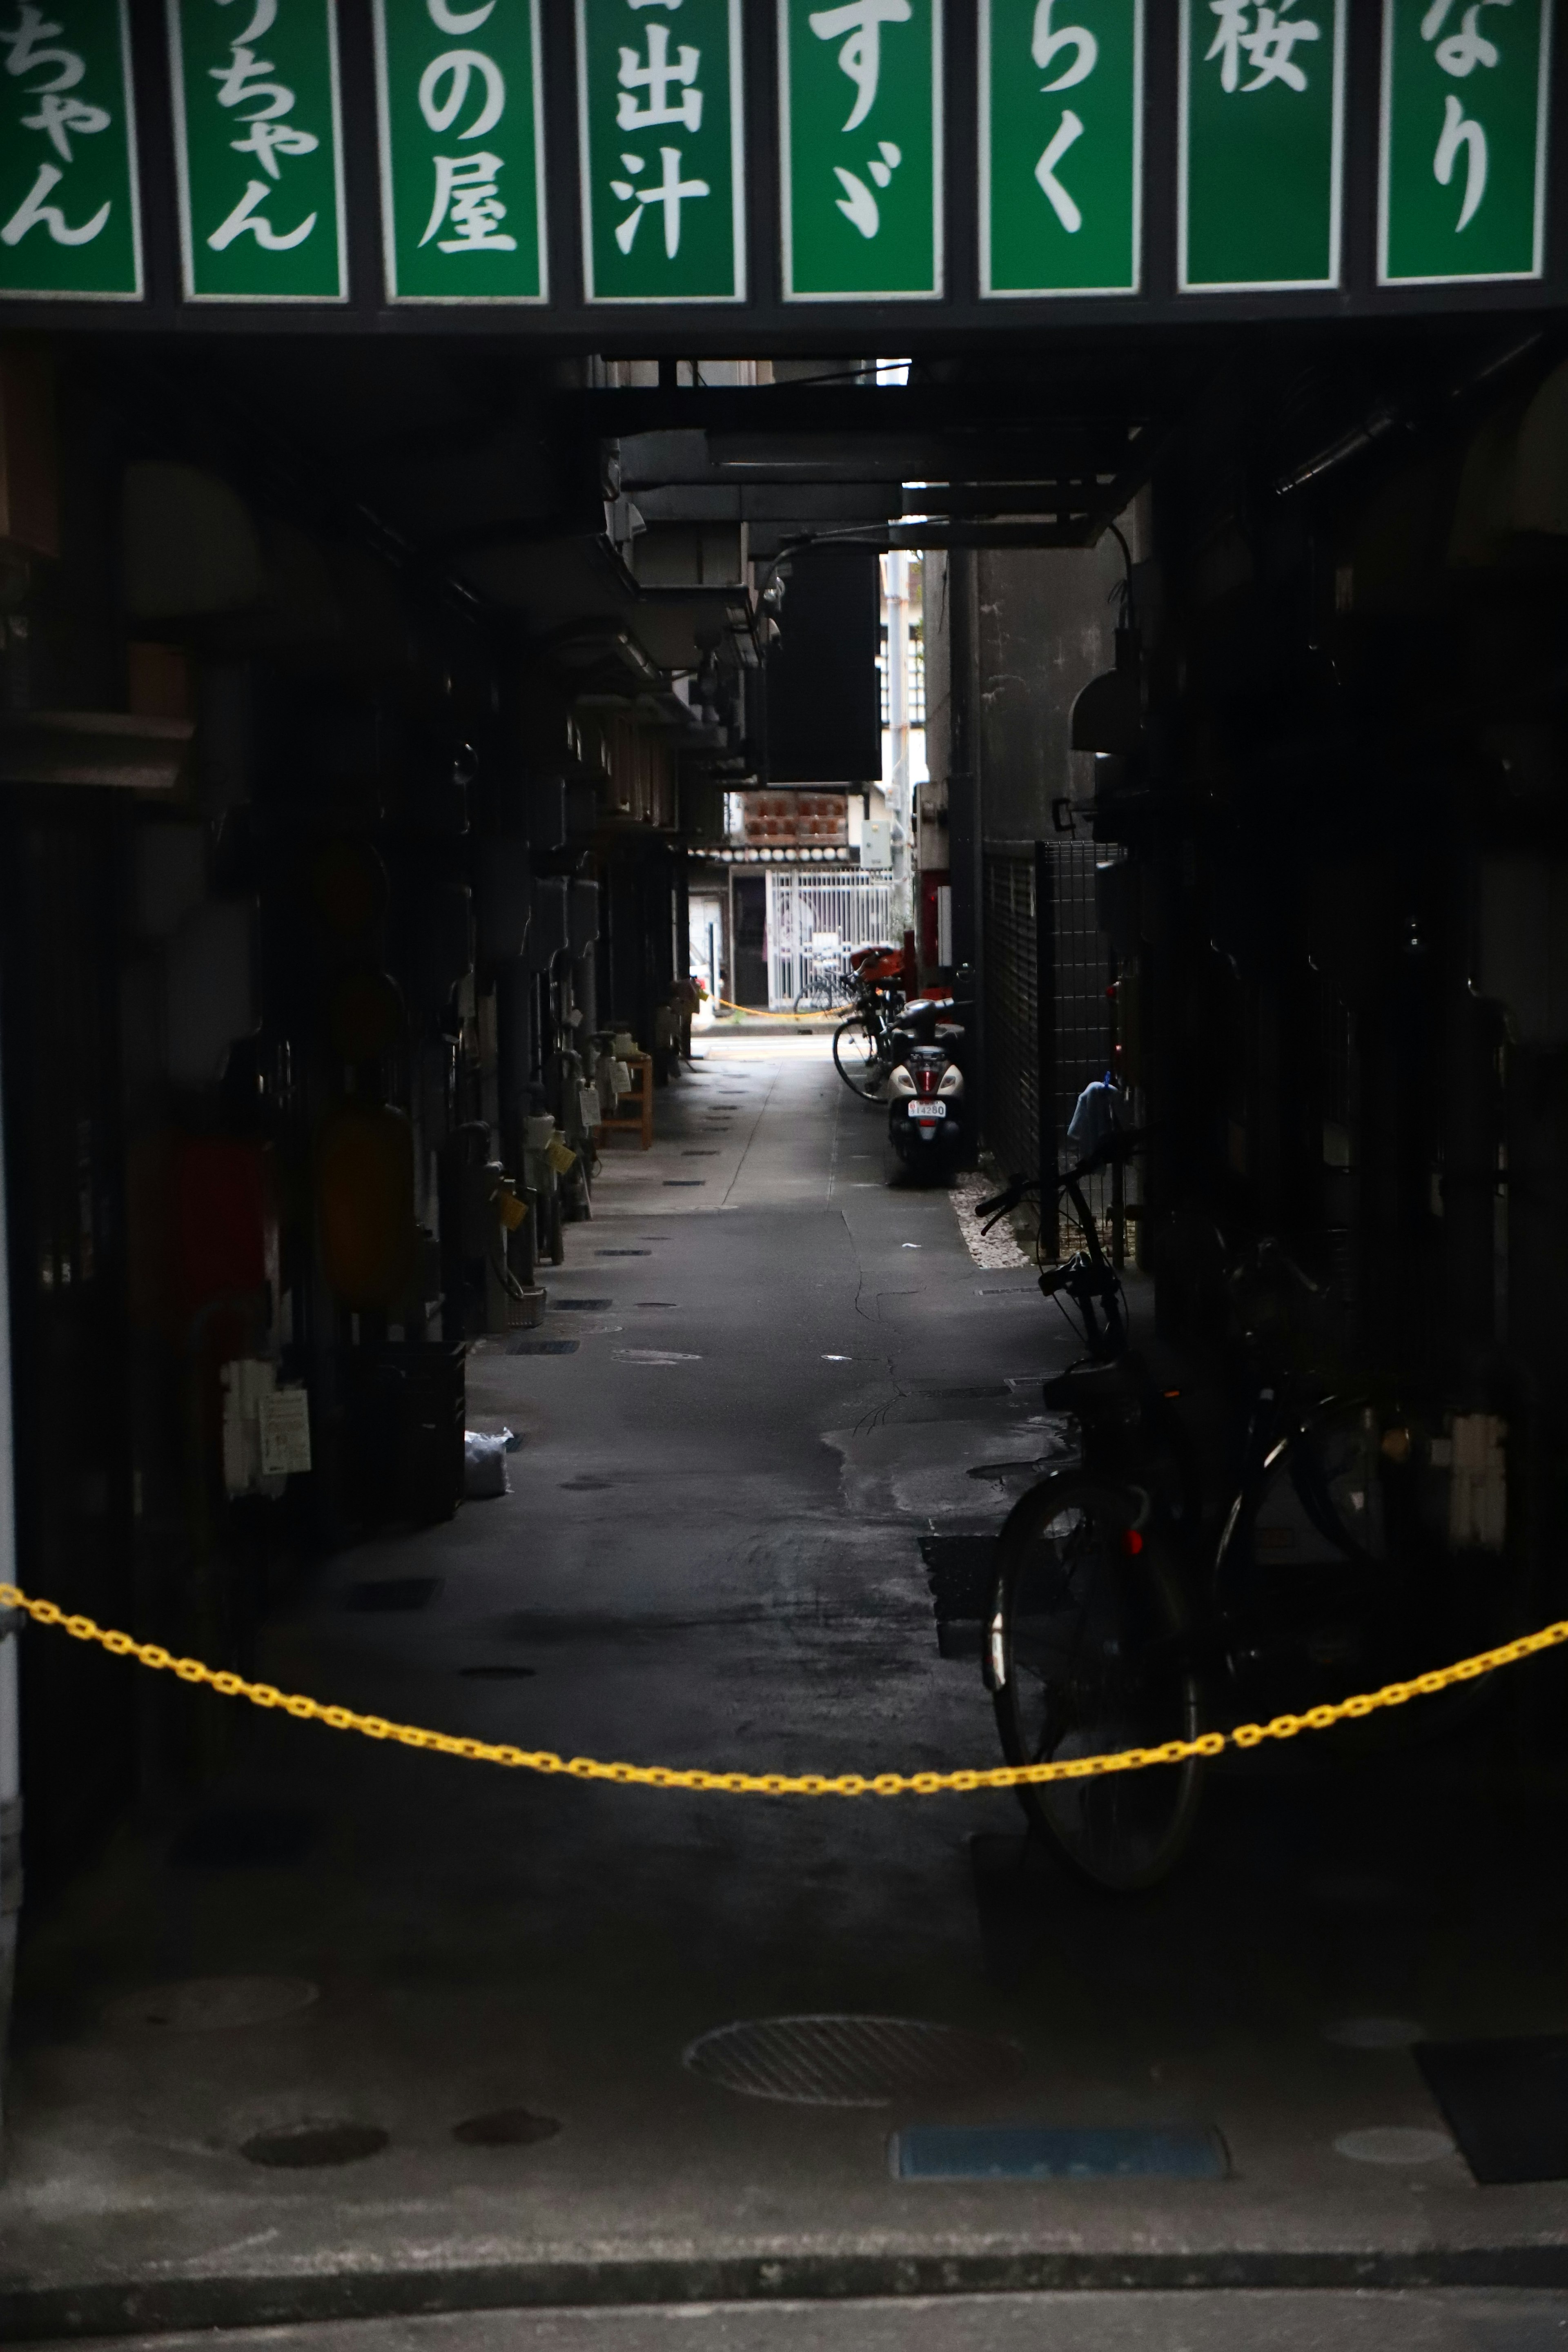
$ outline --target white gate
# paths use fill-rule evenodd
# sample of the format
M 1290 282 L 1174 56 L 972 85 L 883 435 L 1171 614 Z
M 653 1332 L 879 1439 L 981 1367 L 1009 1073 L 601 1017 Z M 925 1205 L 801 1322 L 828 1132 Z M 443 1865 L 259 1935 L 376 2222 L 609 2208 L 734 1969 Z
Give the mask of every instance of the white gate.
M 857 948 L 890 939 L 892 885 L 890 875 L 855 871 L 784 868 L 767 873 L 767 941 L 771 1010 L 788 1010 L 813 973 L 826 969 L 838 981 L 840 995 L 847 996 L 848 955 Z

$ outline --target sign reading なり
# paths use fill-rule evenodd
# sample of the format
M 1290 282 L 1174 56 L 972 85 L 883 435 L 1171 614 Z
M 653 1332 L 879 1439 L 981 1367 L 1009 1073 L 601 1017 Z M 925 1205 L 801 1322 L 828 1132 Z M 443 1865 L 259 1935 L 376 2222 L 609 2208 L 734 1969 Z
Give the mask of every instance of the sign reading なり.
M 390 299 L 441 301 L 544 300 L 547 292 L 539 0 L 375 0 L 385 276 Z
M 575 0 L 584 288 L 589 302 L 742 301 L 746 296 L 743 100 L 740 0 Z
M 347 296 L 335 0 L 167 0 L 171 66 L 174 86 L 184 292 L 187 300 L 342 301 Z
M 934 299 L 942 293 L 942 0 L 847 0 L 847 5 L 819 5 L 819 0 L 777 0 L 785 299 Z
M 0 293 L 137 299 L 142 291 L 134 123 L 131 100 L 128 0 L 55 0 L 47 8 L 18 0 L 0 0 Z
M 980 0 L 981 283 L 984 296 L 1135 292 L 1140 283 L 1143 26 L 1143 0 Z
M 1379 278 L 1386 284 L 1539 277 L 1542 272 L 1551 24 L 1547 0 L 1384 0 Z
M 1182 0 L 1179 104 L 1178 265 L 1181 291 L 1228 291 L 1336 288 L 1340 283 L 1346 0 Z

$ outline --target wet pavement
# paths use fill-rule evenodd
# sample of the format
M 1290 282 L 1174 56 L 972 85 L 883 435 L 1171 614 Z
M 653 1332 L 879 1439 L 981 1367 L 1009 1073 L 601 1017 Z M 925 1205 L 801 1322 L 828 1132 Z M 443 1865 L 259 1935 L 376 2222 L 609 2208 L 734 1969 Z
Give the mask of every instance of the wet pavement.
M 374 2341 L 563 2346 L 1024 2343 L 1035 2289 L 1085 2290 L 1051 2306 L 1053 2344 L 1242 2342 L 1225 2332 L 1146 2333 L 1167 2288 L 1314 2288 L 1274 2301 L 1267 2342 L 1304 2343 L 1307 2311 L 1391 2346 L 1557 2341 L 1550 2304 L 1346 2300 L 1336 2286 L 1568 2285 L 1568 2186 L 1477 2187 L 1410 2056 L 1412 2040 L 1568 2029 L 1564 1789 L 1521 1741 L 1534 1667 L 1513 1705 L 1464 1736 L 1370 1755 L 1319 1747 L 1226 1762 L 1180 1876 L 1135 1902 L 1095 1897 L 1026 1848 L 1008 1797 L 784 1801 L 576 1784 L 418 1755 L 247 1711 L 224 1782 L 186 1815 L 138 1822 L 58 1906 L 27 1916 L 0 2221 L 0 2338 L 524 2305 L 668 2305 L 668 2310 L 384 2327 Z M 1039 1410 L 1037 1383 L 1071 1349 L 1024 1269 L 977 1265 L 945 1193 L 888 1184 L 882 1115 L 840 1087 L 817 1038 L 717 1040 L 661 1101 L 655 1151 L 619 1138 L 590 1223 L 571 1227 L 542 1332 L 570 1353 L 474 1353 L 469 1423 L 520 1432 L 508 1496 L 339 1556 L 267 1636 L 261 1669 L 281 1686 L 465 1735 L 644 1763 L 874 1772 L 991 1763 L 997 1750 L 971 1620 L 935 1621 L 931 1538 L 984 1531 L 1062 1433 Z M 912 2181 L 893 2177 L 890 2136 L 920 2125 L 1005 2123 L 1212 2134 L 1222 2178 Z M 915 2021 L 979 2038 L 853 2105 L 801 2103 L 805 2078 L 739 2090 L 688 2053 L 719 2028 L 780 2018 Z M 983 2304 L 854 2305 L 864 2324 L 756 2312 L 691 2316 L 692 2302 L 958 2294 L 980 2287 Z M 1492 2309 L 1525 2314 L 1534 2335 L 1498 2335 Z

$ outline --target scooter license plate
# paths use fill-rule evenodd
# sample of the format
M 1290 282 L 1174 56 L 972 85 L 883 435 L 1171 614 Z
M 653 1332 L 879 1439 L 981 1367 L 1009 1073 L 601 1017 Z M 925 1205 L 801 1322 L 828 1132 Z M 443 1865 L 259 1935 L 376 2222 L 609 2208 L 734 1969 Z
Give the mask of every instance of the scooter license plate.
M 911 1101 L 909 1106 L 909 1116 L 917 1122 L 925 1123 L 944 1120 L 947 1116 L 947 1105 L 940 1101 L 926 1102 Z

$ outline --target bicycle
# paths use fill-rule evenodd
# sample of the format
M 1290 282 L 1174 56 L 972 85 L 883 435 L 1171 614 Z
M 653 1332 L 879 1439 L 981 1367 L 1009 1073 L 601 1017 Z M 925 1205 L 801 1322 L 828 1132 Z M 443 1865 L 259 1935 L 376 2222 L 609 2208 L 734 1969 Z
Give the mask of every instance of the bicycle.
M 822 954 L 811 953 L 807 959 L 805 975 L 794 1001 L 794 1011 L 796 1014 L 816 1013 L 831 1013 L 840 1011 L 850 999 L 851 992 L 839 951 L 836 950 Z
M 1294 1361 L 1284 1297 L 1318 1298 L 1320 1286 L 1270 1238 L 1228 1258 L 1219 1277 L 1228 1314 L 1233 1444 L 1218 1517 L 1205 1517 L 1194 1444 L 1175 1409 L 1182 1392 L 1163 1388 L 1129 1344 L 1124 1295 L 1082 1197 L 1081 1181 L 1137 1148 L 1142 1137 L 1121 1134 L 1054 1181 L 1079 1216 L 1085 1248 L 1041 1274 L 1042 1289 L 1077 1309 L 1089 1358 L 1044 1385 L 1045 1401 L 1074 1415 L 1081 1432 L 1081 1462 L 1046 1477 L 1016 1504 L 1002 1530 L 984 1662 L 1005 1759 L 1019 1765 L 1191 1738 L 1219 1717 L 1342 1696 L 1348 1684 L 1422 1670 L 1455 1646 L 1476 1647 L 1476 1615 L 1497 1617 L 1499 1579 L 1466 1577 L 1464 1555 L 1444 1542 L 1437 1419 L 1369 1386 L 1339 1392 Z M 1135 1892 L 1156 1884 L 1176 1865 L 1195 1825 L 1204 1768 L 1194 1759 L 1132 1774 L 1020 1789 L 1030 1823 L 1078 1874 L 1110 1892 Z M 1018 1180 L 979 1209 L 994 1222 L 1038 1185 Z
M 901 952 L 887 944 L 853 951 L 850 958 L 854 1009 L 834 1032 L 833 1056 L 837 1074 L 853 1093 L 864 1100 L 879 1100 L 899 1054 L 893 1025 L 903 1003 Z

